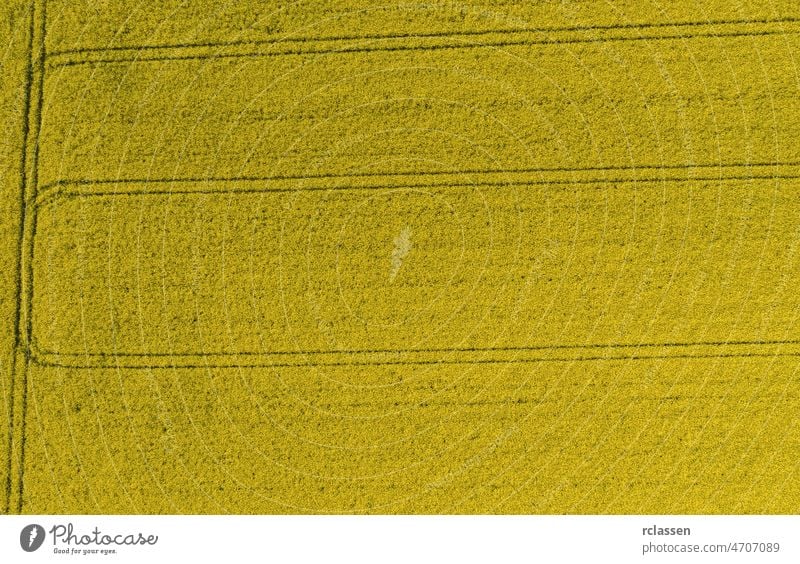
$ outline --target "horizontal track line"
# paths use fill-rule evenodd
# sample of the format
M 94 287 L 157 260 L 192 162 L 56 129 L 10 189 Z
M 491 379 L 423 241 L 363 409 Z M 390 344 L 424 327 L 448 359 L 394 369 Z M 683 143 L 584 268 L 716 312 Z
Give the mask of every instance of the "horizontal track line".
M 238 58 L 249 59 L 284 56 L 323 55 L 380 52 L 415 51 L 428 51 L 535 45 L 562 45 L 600 43 L 624 41 L 668 40 L 702 38 L 752 37 L 797 33 L 796 30 L 777 29 L 757 31 L 733 31 L 729 32 L 713 31 L 706 33 L 663 35 L 652 35 L 548 39 L 526 39 L 499 41 L 489 41 L 477 43 L 467 41 L 430 45 L 397 45 L 362 47 L 357 46 L 323 49 L 298 49 L 277 51 L 249 52 L 215 52 L 211 53 L 173 54 L 158 56 L 142 55 L 141 51 L 132 57 L 69 60 L 63 61 L 50 59 L 49 65 L 53 67 L 64 67 L 80 65 L 137 63 L 190 60 L 208 60 Z
M 114 364 L 94 365 L 68 365 L 34 357 L 30 360 L 40 366 L 57 368 L 74 369 L 165 369 L 238 368 L 293 368 L 316 367 L 343 367 L 385 365 L 389 366 L 404 365 L 414 366 L 419 365 L 496 364 L 529 364 L 547 362 L 579 362 L 602 361 L 641 360 L 698 359 L 798 357 L 800 353 L 794 352 L 777 352 L 773 353 L 732 353 L 697 355 L 684 354 L 668 355 L 620 356 L 558 357 L 544 357 L 509 359 L 484 359 L 462 360 L 454 359 L 407 361 L 378 361 L 315 363 L 247 364 L 220 364 L 202 363 L 195 364 L 127 365 Z
M 653 183 L 666 182 L 676 183 L 695 182 L 777 180 L 795 180 L 800 178 L 799 174 L 793 175 L 706 177 L 675 177 L 596 179 L 585 179 L 521 180 L 514 180 L 490 182 L 463 182 L 428 184 L 367 185 L 363 186 L 315 186 L 287 188 L 250 188 L 219 190 L 208 189 L 186 190 L 143 190 L 99 191 L 91 192 L 59 191 L 54 194 L 46 195 L 38 200 L 36 205 L 41 207 L 63 198 L 69 199 L 123 197 L 140 197 L 199 195 L 219 196 L 223 195 L 234 196 L 241 195 L 313 192 L 340 192 L 421 189 L 448 189 L 478 187 L 489 188 L 526 187 L 531 186 L 613 184 Z
M 64 179 L 50 182 L 40 188 L 40 201 L 53 197 L 49 192 L 67 193 L 77 196 L 108 195 L 131 195 L 161 193 L 166 194 L 244 192 L 248 189 L 234 190 L 183 190 L 139 191 L 129 190 L 86 193 L 63 191 L 68 186 L 90 186 L 142 184 L 165 184 L 259 182 L 294 182 L 308 180 L 343 180 L 357 178 L 379 178 L 434 177 L 472 175 L 515 175 L 556 173 L 575 174 L 597 172 L 636 172 L 640 170 L 672 170 L 717 169 L 721 171 L 740 168 L 764 169 L 765 174 L 741 175 L 720 174 L 714 176 L 696 177 L 688 176 L 639 178 L 635 177 L 610 179 L 600 177 L 589 179 L 572 179 L 568 178 L 519 180 L 511 179 L 492 182 L 497 185 L 524 184 L 531 182 L 560 184 L 579 183 L 690 181 L 700 181 L 766 179 L 792 179 L 800 177 L 800 170 L 797 176 L 784 174 L 769 174 L 768 170 L 772 168 L 800 166 L 800 162 L 751 163 L 664 165 L 610 166 L 602 167 L 561 167 L 518 169 L 474 169 L 459 171 L 439 171 L 417 172 L 407 171 L 392 173 L 383 172 L 271 176 L 212 177 L 117 179 Z M 485 185 L 479 181 L 471 182 L 466 179 L 460 183 L 418 184 L 401 183 L 388 185 L 356 187 L 362 189 L 392 188 Z M 336 186 L 288 188 L 281 191 L 314 190 L 335 190 Z M 279 190 L 252 189 L 248 192 L 256 193 Z
M 221 48 L 234 46 L 263 45 L 286 43 L 308 43 L 336 41 L 385 40 L 397 39 L 434 38 L 502 34 L 539 33 L 560 33 L 664 28 L 673 27 L 682 27 L 689 28 L 705 26 L 732 25 L 765 25 L 800 22 L 800 18 L 779 18 L 775 19 L 754 19 L 715 20 L 688 22 L 654 22 L 584 26 L 513 28 L 482 30 L 447 31 L 419 33 L 379 34 L 351 35 L 310 37 L 277 36 L 271 39 L 259 39 L 222 42 L 208 42 L 115 46 L 57 50 L 47 54 L 48 57 L 117 51 L 161 50 L 191 48 Z
M 628 348 L 681 348 L 711 346 L 747 346 L 792 345 L 800 344 L 800 340 L 741 340 L 735 341 L 679 342 L 626 344 L 622 343 L 597 344 L 551 345 L 492 347 L 393 349 L 351 349 L 295 351 L 275 351 L 259 352 L 249 351 L 230 353 L 137 353 L 120 352 L 106 353 L 66 353 L 36 349 L 35 355 L 40 356 L 101 357 L 139 357 L 143 358 L 158 357 L 216 357 L 239 356 L 300 355 L 368 354 L 458 353 L 505 352 L 560 350 L 601 349 Z

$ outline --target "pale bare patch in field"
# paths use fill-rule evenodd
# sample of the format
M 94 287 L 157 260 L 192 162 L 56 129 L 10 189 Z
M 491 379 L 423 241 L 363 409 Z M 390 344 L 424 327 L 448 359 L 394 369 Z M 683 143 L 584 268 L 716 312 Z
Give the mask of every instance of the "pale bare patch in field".
M 403 260 L 408 254 L 412 248 L 411 237 L 411 230 L 409 226 L 406 226 L 394 240 L 394 249 L 392 253 L 392 263 L 389 278 L 391 284 L 397 276 L 402 265 Z

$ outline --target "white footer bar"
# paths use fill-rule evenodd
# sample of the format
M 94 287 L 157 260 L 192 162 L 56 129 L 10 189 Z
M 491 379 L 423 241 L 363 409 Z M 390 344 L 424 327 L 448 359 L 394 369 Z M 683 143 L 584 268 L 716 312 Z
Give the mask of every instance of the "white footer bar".
M 304 563 L 375 563 L 518 562 L 637 562 L 758 562 L 771 563 L 800 562 L 800 516 L 211 516 L 1 516 L 0 521 L 0 562 L 180 562 L 192 557 L 206 561 Z

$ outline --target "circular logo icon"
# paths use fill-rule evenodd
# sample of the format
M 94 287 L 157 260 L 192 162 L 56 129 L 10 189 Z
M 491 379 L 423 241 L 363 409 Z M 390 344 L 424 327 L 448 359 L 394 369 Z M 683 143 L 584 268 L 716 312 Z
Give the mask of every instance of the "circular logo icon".
M 20 534 L 20 544 L 23 550 L 27 552 L 33 552 L 40 548 L 45 539 L 45 530 L 41 525 L 35 524 L 30 524 L 23 528 Z

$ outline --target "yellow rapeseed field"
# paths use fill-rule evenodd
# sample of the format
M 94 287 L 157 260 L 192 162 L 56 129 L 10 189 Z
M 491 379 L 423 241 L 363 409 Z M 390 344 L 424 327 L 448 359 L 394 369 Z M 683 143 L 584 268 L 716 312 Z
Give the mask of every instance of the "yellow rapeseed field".
M 7 513 L 798 513 L 800 504 L 800 4 L 792 0 L 591 0 L 372 2 L 357 0 L 278 2 L 199 0 L 10 0 L 2 6 L 0 193 L 0 379 L 6 424 L 2 428 L 2 506 Z

